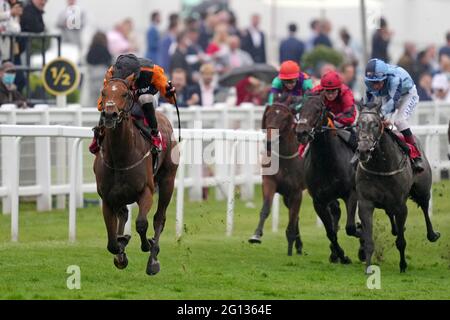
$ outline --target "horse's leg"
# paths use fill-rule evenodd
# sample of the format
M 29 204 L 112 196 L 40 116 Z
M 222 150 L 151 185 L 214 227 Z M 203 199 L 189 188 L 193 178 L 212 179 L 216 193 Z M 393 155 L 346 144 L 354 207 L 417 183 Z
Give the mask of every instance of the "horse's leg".
M 395 218 L 397 225 L 397 231 L 398 233 L 396 241 L 396 246 L 399 251 L 400 255 L 400 262 L 399 264 L 401 273 L 405 272 L 407 267 L 405 256 L 406 241 L 404 236 L 406 217 L 407 219 L 408 210 L 405 202 L 395 209 Z
M 289 222 L 286 231 L 286 236 L 288 243 L 288 255 L 291 256 L 294 243 L 295 243 L 297 254 L 302 254 L 302 244 L 300 236 L 299 227 L 299 213 L 300 205 L 302 197 L 302 192 L 297 193 L 292 193 L 288 199 L 289 203 L 288 207 L 289 209 Z
M 119 209 L 117 213 L 119 222 L 118 225 L 117 239 L 120 249 L 120 253 L 115 256 L 114 263 L 118 269 L 125 269 L 128 264 L 128 260 L 125 252 L 125 248 L 127 245 L 131 237 L 130 235 L 124 235 L 124 228 L 126 223 L 128 219 L 128 207 L 124 206 Z
M 153 201 L 153 195 L 149 188 L 150 187 L 145 187 L 137 202 L 138 203 L 139 211 L 136 221 L 136 229 L 140 237 L 141 241 L 141 250 L 144 252 L 150 252 L 150 244 L 147 238 L 147 234 L 148 224 L 147 215 L 152 205 Z
M 271 179 L 265 179 L 263 182 L 263 204 L 262 208 L 260 212 L 260 217 L 258 225 L 255 231 L 253 236 L 248 240 L 251 243 L 261 243 L 261 239 L 263 232 L 264 224 L 269 215 L 273 200 L 274 195 L 276 191 L 276 182 Z
M 330 202 L 329 207 L 333 223 L 333 228 L 336 234 L 338 233 L 339 229 L 339 222 L 341 215 L 341 211 L 339 202 L 337 199 Z
M 434 231 L 429 214 L 429 205 L 430 197 L 428 194 L 428 197 L 424 197 L 418 200 L 417 202 L 421 208 L 423 212 L 426 224 L 427 234 L 427 238 L 430 242 L 434 242 L 437 241 L 440 237 L 440 233 L 436 231 L 437 232 Z
M 162 232 L 164 228 L 166 219 L 166 211 L 171 199 L 174 187 L 175 174 L 167 173 L 158 180 L 159 194 L 158 207 L 153 219 L 154 233 L 155 231 L 154 237 L 150 241 L 151 247 L 150 256 L 147 265 L 146 271 L 148 275 L 153 275 L 157 274 L 160 270 L 160 265 L 157 256 L 160 250 L 159 243 L 159 239 Z
M 299 194 L 298 203 L 297 216 L 296 233 L 297 235 L 295 241 L 295 245 L 297 253 L 298 254 L 302 254 L 302 249 L 303 245 L 301 239 L 299 227 L 299 216 L 301 204 L 302 202 L 303 190 L 301 190 L 297 193 Z
M 359 204 L 359 215 L 361 220 L 362 228 L 362 233 L 361 237 L 363 242 L 364 250 L 364 256 L 366 263 L 366 274 L 368 271 L 368 269 L 371 265 L 371 261 L 374 249 L 373 232 L 373 218 L 374 204 L 370 201 L 364 200 L 360 200 L 358 206 Z M 362 253 L 359 254 L 360 260 L 362 257 Z
M 331 249 L 330 262 L 335 263 L 340 259 L 342 264 L 347 264 L 352 262 L 345 254 L 343 250 L 339 245 L 337 239 L 337 234 L 334 227 L 333 218 L 329 209 L 329 205 L 327 204 L 325 205 L 320 203 L 313 199 L 313 202 L 315 210 L 324 224 L 326 230 L 327 236 L 331 243 L 330 248 Z
M 120 253 L 120 248 L 119 244 L 117 240 L 117 217 L 112 210 L 104 200 L 102 207 L 102 210 L 105 223 L 107 231 L 108 241 L 107 247 L 108 251 L 115 255 Z
M 391 225 L 391 233 L 393 236 L 397 236 L 398 235 L 397 226 L 395 219 L 394 213 L 390 211 L 387 210 L 385 211 L 389 218 Z
M 355 220 L 356 211 L 357 203 L 357 196 L 355 191 L 352 191 L 347 199 L 345 199 L 346 208 L 347 214 L 346 231 L 347 235 L 352 236 L 359 238 L 361 237 L 361 227 L 356 225 Z

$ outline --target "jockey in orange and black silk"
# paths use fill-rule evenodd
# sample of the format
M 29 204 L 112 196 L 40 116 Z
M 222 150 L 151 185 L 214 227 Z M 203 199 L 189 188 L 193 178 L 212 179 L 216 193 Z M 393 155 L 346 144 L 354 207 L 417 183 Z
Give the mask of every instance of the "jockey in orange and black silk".
M 165 98 L 170 103 L 175 104 L 175 88 L 170 86 L 164 72 L 163 68 L 155 64 L 150 60 L 142 58 L 138 58 L 132 54 L 125 54 L 118 57 L 114 65 L 107 70 L 104 80 L 104 84 L 112 78 L 116 78 L 125 79 L 132 74 L 135 74 L 134 81 L 130 86 L 135 100 L 142 108 L 145 119 L 150 127 L 151 131 L 151 139 L 153 144 L 157 151 L 161 151 L 162 145 L 162 140 L 161 135 L 158 130 L 158 126 L 156 118 L 154 102 L 154 96 L 159 92 L 161 96 Z M 100 148 L 95 138 L 89 148 L 92 153 L 96 154 Z M 97 105 L 98 110 L 102 112 L 102 98 L 100 95 Z

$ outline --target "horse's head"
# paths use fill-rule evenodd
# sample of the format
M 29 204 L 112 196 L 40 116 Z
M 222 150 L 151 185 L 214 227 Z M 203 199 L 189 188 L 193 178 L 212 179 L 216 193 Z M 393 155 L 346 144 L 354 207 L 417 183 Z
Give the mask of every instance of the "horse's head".
M 275 102 L 271 105 L 267 106 L 263 116 L 262 125 L 262 129 L 278 129 L 280 133 L 288 131 L 293 129 L 295 110 L 295 103 L 291 103 L 291 100 L 287 101 L 281 102 Z
M 131 110 L 133 102 L 133 96 L 130 87 L 134 74 L 124 80 L 119 78 L 113 78 L 107 81 L 101 93 L 102 95 L 102 117 L 104 120 L 104 124 L 106 128 L 113 129 L 125 118 L 126 118 Z
M 322 132 L 323 127 L 326 126 L 329 118 L 328 112 L 323 102 L 323 97 L 320 93 L 320 95 L 307 95 L 304 97 L 303 104 L 299 111 L 298 120 L 296 128 L 297 138 L 300 143 L 304 144 L 309 142 L 313 140 L 317 132 Z
M 360 112 L 357 122 L 358 146 L 358 153 L 359 161 L 365 163 L 369 161 L 371 157 L 372 152 L 376 147 L 382 135 L 384 130 L 384 126 L 381 115 L 380 116 L 381 101 L 378 100 L 374 102 L 370 102 L 366 104 L 358 104 Z

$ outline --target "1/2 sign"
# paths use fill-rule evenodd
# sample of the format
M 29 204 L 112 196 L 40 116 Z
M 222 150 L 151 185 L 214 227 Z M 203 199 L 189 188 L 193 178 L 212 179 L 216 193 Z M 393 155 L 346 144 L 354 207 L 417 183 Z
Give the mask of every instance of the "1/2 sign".
M 54 95 L 67 95 L 74 91 L 78 87 L 79 79 L 79 73 L 78 69 L 75 64 L 68 60 L 63 58 L 58 58 L 53 60 L 45 65 L 42 73 L 43 85 L 47 92 Z

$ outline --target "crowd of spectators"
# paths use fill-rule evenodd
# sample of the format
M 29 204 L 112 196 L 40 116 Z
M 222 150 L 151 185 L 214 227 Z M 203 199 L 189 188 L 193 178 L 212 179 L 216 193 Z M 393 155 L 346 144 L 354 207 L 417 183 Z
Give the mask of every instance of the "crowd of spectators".
M 266 35 L 261 28 L 262 17 L 257 14 L 251 15 L 245 24 L 238 25 L 235 13 L 229 10 L 222 9 L 215 11 L 204 10 L 198 17 L 183 18 L 177 13 L 171 13 L 166 21 L 159 11 L 150 12 L 145 48 L 137 41 L 133 20 L 129 18 L 121 20 L 109 30 L 95 32 L 83 61 L 88 65 L 85 81 L 88 81 L 89 101 L 95 101 L 100 90 L 105 69 L 121 54 L 131 52 L 139 55 L 142 51 L 145 57 L 162 66 L 177 89 L 179 106 L 184 107 L 195 105 L 204 106 L 226 101 L 230 92 L 235 93 L 237 106 L 246 101 L 264 106 L 270 89 L 270 84 L 253 77 L 248 77 L 237 83 L 231 90 L 219 84 L 219 77 L 238 67 L 250 66 L 255 63 L 267 63 Z M 435 45 L 427 46 L 418 51 L 415 43 L 409 42 L 404 43 L 404 52 L 398 61 L 392 61 L 389 52 L 389 47 L 394 35 L 385 18 L 380 18 L 378 28 L 372 35 L 370 58 L 381 58 L 390 63 L 397 63 L 410 73 L 417 86 L 421 101 L 450 101 L 450 31 L 446 36 L 446 45 L 438 50 Z M 309 35 L 305 40 L 298 37 L 299 29 L 295 22 L 287 22 L 286 37 L 279 42 L 279 63 L 290 59 L 302 63 L 305 55 L 320 44 L 342 53 L 343 62 L 339 67 L 329 63 L 322 63 L 313 77 L 314 84 L 328 70 L 339 70 L 344 82 L 352 88 L 356 89 L 357 75 L 366 64 L 361 60 L 362 50 L 345 27 L 338 31 L 339 37 L 334 43 L 331 39 L 332 23 L 326 19 L 313 19 L 310 23 Z M 31 0 L 24 2 L 17 0 L 0 0 L 0 32 L 44 32 L 46 28 L 43 17 L 46 0 Z M 86 14 L 77 4 L 77 0 L 68 0 L 58 16 L 56 26 L 61 32 L 63 42 L 72 44 L 81 49 L 81 35 L 86 25 Z M 0 58 L 16 66 L 20 65 L 25 46 L 22 40 L 12 44 L 6 37 L 0 44 Z M 23 72 L 14 68 L 14 90 L 21 92 L 26 84 Z M 166 30 L 161 29 L 162 23 L 168 26 Z

